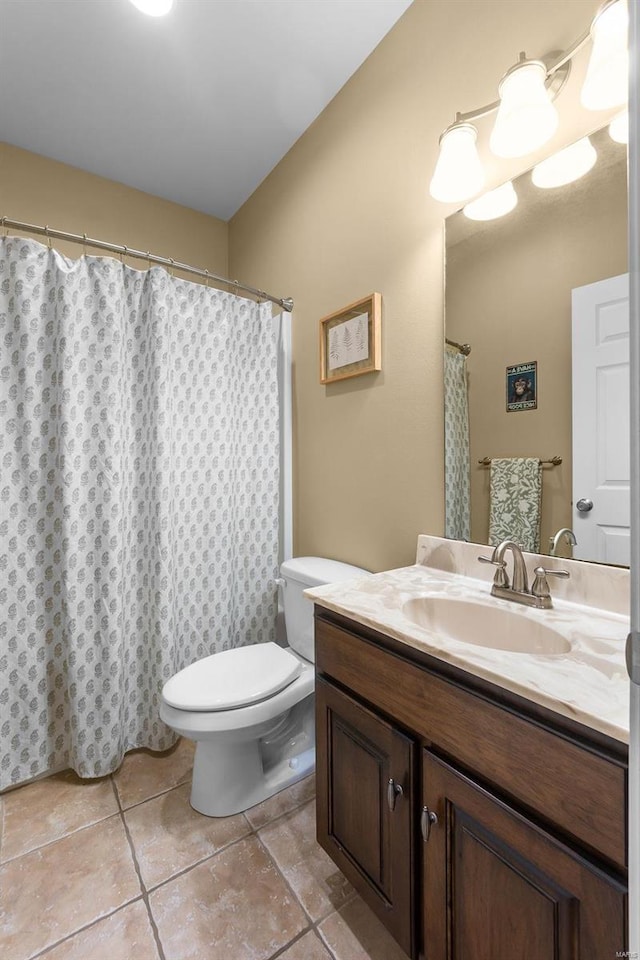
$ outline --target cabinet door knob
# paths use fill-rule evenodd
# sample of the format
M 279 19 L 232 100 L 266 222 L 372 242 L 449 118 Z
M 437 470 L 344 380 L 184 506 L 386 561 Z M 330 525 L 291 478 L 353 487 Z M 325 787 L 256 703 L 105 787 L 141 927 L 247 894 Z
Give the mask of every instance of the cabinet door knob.
M 430 810 L 427 806 L 423 806 L 421 814 L 420 825 L 423 841 L 426 843 L 429 839 L 432 826 L 437 825 L 438 821 L 438 818 L 435 812 Z
M 393 778 L 390 778 L 387 787 L 387 801 L 390 812 L 393 812 L 396 804 L 396 800 L 398 796 L 403 797 L 403 789 L 401 785 L 395 782 Z

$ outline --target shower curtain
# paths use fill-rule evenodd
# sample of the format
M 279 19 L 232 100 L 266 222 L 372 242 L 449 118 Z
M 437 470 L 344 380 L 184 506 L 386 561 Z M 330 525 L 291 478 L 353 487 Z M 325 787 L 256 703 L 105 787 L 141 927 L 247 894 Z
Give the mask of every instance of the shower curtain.
M 453 352 L 445 348 L 444 367 L 445 445 L 445 536 L 449 538 L 470 541 L 470 470 L 469 447 L 468 396 L 466 357 L 457 351 Z
M 105 775 L 118 767 L 126 751 L 136 747 L 166 750 L 176 738 L 158 719 L 161 686 L 173 673 L 199 658 L 227 648 L 274 639 L 278 553 L 279 427 L 276 331 L 270 307 L 173 277 L 159 267 L 140 272 L 109 258 L 85 257 L 73 262 L 33 240 L 8 237 L 0 246 L 0 788 L 67 766 L 85 778 Z

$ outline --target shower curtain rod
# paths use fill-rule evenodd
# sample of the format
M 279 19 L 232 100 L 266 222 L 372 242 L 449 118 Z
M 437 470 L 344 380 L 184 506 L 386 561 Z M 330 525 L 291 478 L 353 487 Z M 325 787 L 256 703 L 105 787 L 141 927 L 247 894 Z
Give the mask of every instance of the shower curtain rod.
M 0 220 L 0 226 L 47 237 L 51 239 L 60 239 L 111 252 L 130 257 L 141 259 L 173 269 L 177 269 L 205 279 L 232 286 L 236 289 L 253 294 L 259 299 L 272 302 L 280 306 L 287 312 L 292 313 L 294 304 L 292 298 L 279 298 L 240 282 L 219 276 L 209 271 L 198 268 L 167 258 L 161 257 L 150 253 L 129 248 L 125 245 L 119 245 L 90 238 L 86 234 L 80 235 L 54 229 L 47 226 L 39 226 L 11 219 L 3 216 Z
M 468 356 L 471 352 L 472 347 L 468 344 L 461 344 L 447 338 L 445 340 L 446 344 L 447 344 L 458 349 L 461 354 Z

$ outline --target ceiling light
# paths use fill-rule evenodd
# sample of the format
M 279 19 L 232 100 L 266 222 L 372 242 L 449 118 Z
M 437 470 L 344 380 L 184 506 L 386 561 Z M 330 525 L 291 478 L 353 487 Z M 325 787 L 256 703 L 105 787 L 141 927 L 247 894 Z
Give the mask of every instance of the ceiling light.
M 173 6 L 174 0 L 129 0 L 133 5 L 142 12 L 150 16 L 157 17 L 164 16 L 170 11 Z
M 613 119 L 609 125 L 609 133 L 612 139 L 616 142 L 624 144 L 628 144 L 629 136 L 629 118 L 628 111 L 624 111 Z
M 496 219 L 505 215 L 514 209 L 518 201 L 516 192 L 510 180 L 497 188 L 484 194 L 464 207 L 463 211 L 465 216 L 472 220 L 481 221 Z
M 498 156 L 508 158 L 523 156 L 533 151 L 550 139 L 556 131 L 559 121 L 557 112 L 550 99 L 545 83 L 547 71 L 542 61 L 526 60 L 522 53 L 520 61 L 506 73 L 499 85 L 500 105 L 490 140 L 490 149 Z
M 589 110 L 603 110 L 623 104 L 627 101 L 629 66 L 627 46 L 628 14 L 624 0 L 612 0 L 595 15 L 590 31 L 593 46 L 581 95 L 581 104 Z
M 456 122 L 444 131 L 440 138 L 440 152 L 430 187 L 430 193 L 437 200 L 444 202 L 463 202 L 478 193 L 484 185 L 484 173 L 476 147 L 477 131 L 473 124 Z
M 589 171 L 596 162 L 597 153 L 587 136 L 557 153 L 535 166 L 532 172 L 532 181 L 539 188 L 552 188 L 562 186 L 577 180 Z

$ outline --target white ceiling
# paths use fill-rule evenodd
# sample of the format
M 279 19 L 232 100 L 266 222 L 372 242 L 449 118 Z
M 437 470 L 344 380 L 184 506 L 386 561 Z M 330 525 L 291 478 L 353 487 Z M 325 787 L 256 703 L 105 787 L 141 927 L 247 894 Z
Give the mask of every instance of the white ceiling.
M 164 19 L 144 16 L 126 0 L 0 0 L 0 136 L 1 140 L 227 220 L 240 207 L 393 26 L 412 0 L 175 0 L 174 10 Z

